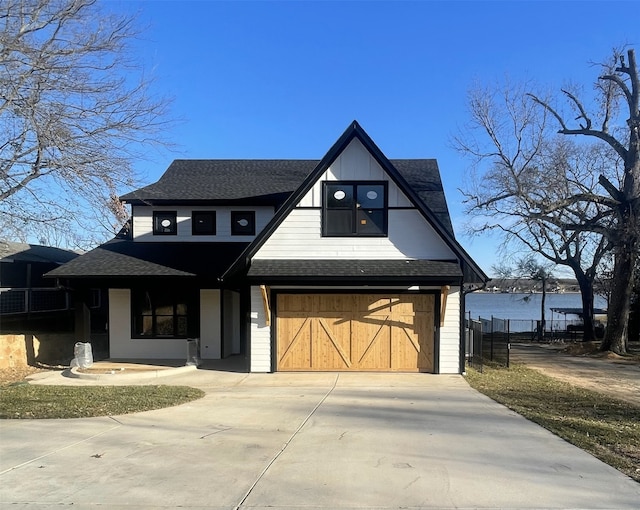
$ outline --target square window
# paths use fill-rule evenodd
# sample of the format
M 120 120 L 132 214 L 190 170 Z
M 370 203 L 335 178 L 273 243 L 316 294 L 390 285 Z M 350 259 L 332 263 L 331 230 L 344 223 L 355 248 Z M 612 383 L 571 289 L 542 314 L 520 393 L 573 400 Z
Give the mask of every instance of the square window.
M 231 211 L 231 235 L 255 235 L 255 211 Z
M 348 209 L 346 210 L 327 210 L 325 218 L 325 231 L 326 235 L 341 236 L 348 236 L 352 234 L 353 230 L 353 214 L 352 210 Z
M 153 231 L 154 235 L 177 235 L 177 211 L 155 211 L 153 214 Z
M 192 211 L 192 235 L 216 235 L 216 215 L 215 211 Z
M 325 182 L 323 196 L 323 236 L 387 236 L 387 183 L 379 181 L 365 182 Z
M 354 199 L 353 189 L 353 185 L 335 184 L 327 184 L 325 189 L 326 193 L 326 197 L 325 202 L 327 207 L 332 209 L 337 208 L 346 208 L 351 209 L 354 205 L 353 197 Z
M 188 302 L 194 298 L 189 291 L 182 291 L 178 289 L 132 289 L 131 298 L 132 330 L 132 338 L 184 338 L 198 331 L 190 331 L 190 326 L 194 329 L 197 322 L 194 317 L 189 318 L 189 311 L 195 308 Z
M 357 188 L 357 199 L 358 207 L 362 208 L 381 209 L 385 207 L 384 199 L 385 195 L 383 185 L 359 185 Z
M 359 209 L 358 211 L 357 226 L 356 226 L 358 234 L 365 235 L 383 235 L 386 231 L 384 210 L 375 210 Z

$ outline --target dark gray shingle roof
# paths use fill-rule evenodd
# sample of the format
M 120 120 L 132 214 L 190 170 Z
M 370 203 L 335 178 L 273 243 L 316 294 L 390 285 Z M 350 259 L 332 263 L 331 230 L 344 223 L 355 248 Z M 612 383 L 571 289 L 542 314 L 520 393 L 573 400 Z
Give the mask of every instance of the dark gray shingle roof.
M 406 278 L 413 282 L 423 281 L 431 279 L 440 281 L 449 279 L 453 281 L 462 277 L 462 271 L 457 261 L 424 260 L 343 260 L 311 259 L 303 260 L 261 259 L 254 259 L 248 272 L 249 278 L 254 278 L 292 281 L 312 278 L 320 280 L 338 279 L 361 280 L 365 283 L 372 284 L 387 278 L 397 281 Z
M 121 199 L 128 201 L 149 201 L 204 200 L 216 200 L 227 201 L 269 196 L 291 193 L 316 166 L 317 161 L 309 160 L 174 160 L 161 178 L 155 183 L 122 196 Z
M 146 202 L 151 204 L 181 201 L 249 201 L 256 203 L 258 198 L 268 203 L 281 204 L 287 196 L 297 189 L 318 164 L 320 160 L 174 160 L 158 182 L 121 196 L 122 200 L 134 203 Z M 390 161 L 407 182 L 452 236 L 453 231 L 436 159 L 396 159 Z
M 46 262 L 62 264 L 71 260 L 79 256 L 79 253 L 55 247 L 29 244 L 6 241 L 0 241 L 0 260 L 11 261 L 34 262 Z
M 248 243 L 182 243 L 136 242 L 124 239 L 114 239 L 48 273 L 47 276 L 61 278 L 104 278 L 127 277 L 203 277 L 213 279 L 218 279 L 246 247 Z

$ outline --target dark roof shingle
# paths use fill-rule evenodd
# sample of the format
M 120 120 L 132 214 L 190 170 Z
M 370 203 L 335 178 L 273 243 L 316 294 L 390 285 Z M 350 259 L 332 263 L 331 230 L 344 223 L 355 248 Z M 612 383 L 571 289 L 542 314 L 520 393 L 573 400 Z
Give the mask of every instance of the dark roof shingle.
M 404 278 L 416 283 L 420 281 L 435 280 L 459 280 L 463 275 L 458 261 L 432 260 L 393 260 L 317 259 L 298 260 L 280 259 L 254 259 L 248 272 L 249 278 L 257 278 L 262 280 L 291 281 L 310 279 L 316 279 L 320 282 L 340 279 L 357 280 L 367 284 L 374 284 L 388 278 L 398 282 Z
M 238 257 L 249 243 L 185 243 L 135 242 L 124 239 L 114 239 L 48 273 L 47 277 L 68 278 L 104 278 L 127 277 L 201 277 L 217 280 Z
M 291 193 L 295 191 L 318 164 L 320 160 L 175 160 L 157 182 L 122 196 L 121 199 L 133 203 L 161 203 L 185 201 L 218 201 L 222 202 L 245 201 L 281 204 Z M 436 159 L 396 159 L 390 161 L 423 202 L 434 214 L 452 236 L 453 231 Z
M 35 262 L 42 262 L 62 264 L 78 257 L 79 253 L 55 247 L 29 244 L 6 241 L 0 241 L 0 260 L 8 261 Z
M 155 201 L 208 200 L 230 201 L 261 197 L 268 197 L 291 193 L 314 168 L 318 162 L 311 160 L 174 160 L 157 182 L 122 196 L 122 200 L 133 202 L 138 201 L 153 202 Z

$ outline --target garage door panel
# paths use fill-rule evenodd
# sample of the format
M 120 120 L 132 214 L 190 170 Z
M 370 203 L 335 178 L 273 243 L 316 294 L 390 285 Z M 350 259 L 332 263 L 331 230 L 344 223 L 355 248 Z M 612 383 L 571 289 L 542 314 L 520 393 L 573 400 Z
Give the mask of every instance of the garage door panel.
M 325 314 L 338 316 L 343 314 L 346 310 L 351 311 L 353 310 L 354 302 L 354 298 L 352 295 L 334 294 L 322 294 L 314 296 L 313 307 L 314 314 L 321 316 Z
M 351 339 L 351 321 L 340 320 L 324 317 L 326 318 L 314 318 L 314 340 L 312 349 L 313 355 L 313 365 L 316 370 L 331 370 L 348 369 L 352 368 L 351 358 L 352 358 L 350 337 Z
M 292 294 L 282 294 L 278 296 L 277 301 L 278 313 L 289 312 L 303 312 L 306 314 L 308 310 L 312 309 L 314 305 L 313 301 L 314 295 Z
M 388 315 L 390 312 L 391 299 L 387 297 L 382 297 L 374 295 L 354 295 L 354 302 L 356 307 L 355 310 L 362 315 Z
M 279 341 L 278 356 L 278 365 L 281 370 L 293 369 L 311 369 L 312 352 L 311 352 L 313 333 L 312 335 L 313 321 L 305 314 L 283 314 L 282 319 L 278 321 L 278 336 L 281 341 Z
M 366 316 L 354 321 L 352 326 L 353 332 L 353 338 L 352 342 L 354 351 L 354 359 L 358 368 L 362 370 L 389 370 L 391 367 L 391 360 L 390 315 L 382 315 Z
M 306 295 L 279 295 L 277 315 L 277 370 L 348 370 L 394 371 L 434 371 L 433 361 L 435 302 L 433 295 L 389 295 L 310 294 Z
M 414 331 L 420 342 L 420 350 L 418 358 L 418 370 L 433 372 L 435 367 L 434 358 L 434 338 L 435 330 L 434 325 L 435 321 L 433 312 L 424 312 L 416 316 Z

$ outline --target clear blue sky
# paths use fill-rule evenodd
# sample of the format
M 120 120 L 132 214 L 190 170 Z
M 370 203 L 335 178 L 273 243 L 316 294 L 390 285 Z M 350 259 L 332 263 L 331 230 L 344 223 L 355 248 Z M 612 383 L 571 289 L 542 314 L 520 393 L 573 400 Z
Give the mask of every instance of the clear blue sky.
M 556 89 L 568 81 L 581 82 L 588 87 L 599 71 L 589 63 L 606 59 L 614 46 L 628 43 L 640 50 L 640 1 L 447 1 L 203 1 L 134 1 L 112 0 L 106 4 L 109 9 L 138 12 L 141 24 L 148 27 L 137 47 L 148 74 L 157 78 L 156 91 L 175 97 L 172 114 L 182 119 L 166 136 L 178 145 L 179 152 L 158 156 L 143 166 L 145 182 L 154 182 L 174 158 L 321 158 L 352 120 L 356 119 L 389 158 L 437 158 L 458 240 L 489 274 L 495 261 L 496 238 L 470 239 L 463 235 L 464 214 L 460 192 L 470 165 L 451 147 L 450 138 L 467 119 L 466 92 L 476 82 L 488 84 L 509 76 L 511 80 L 532 79 Z

